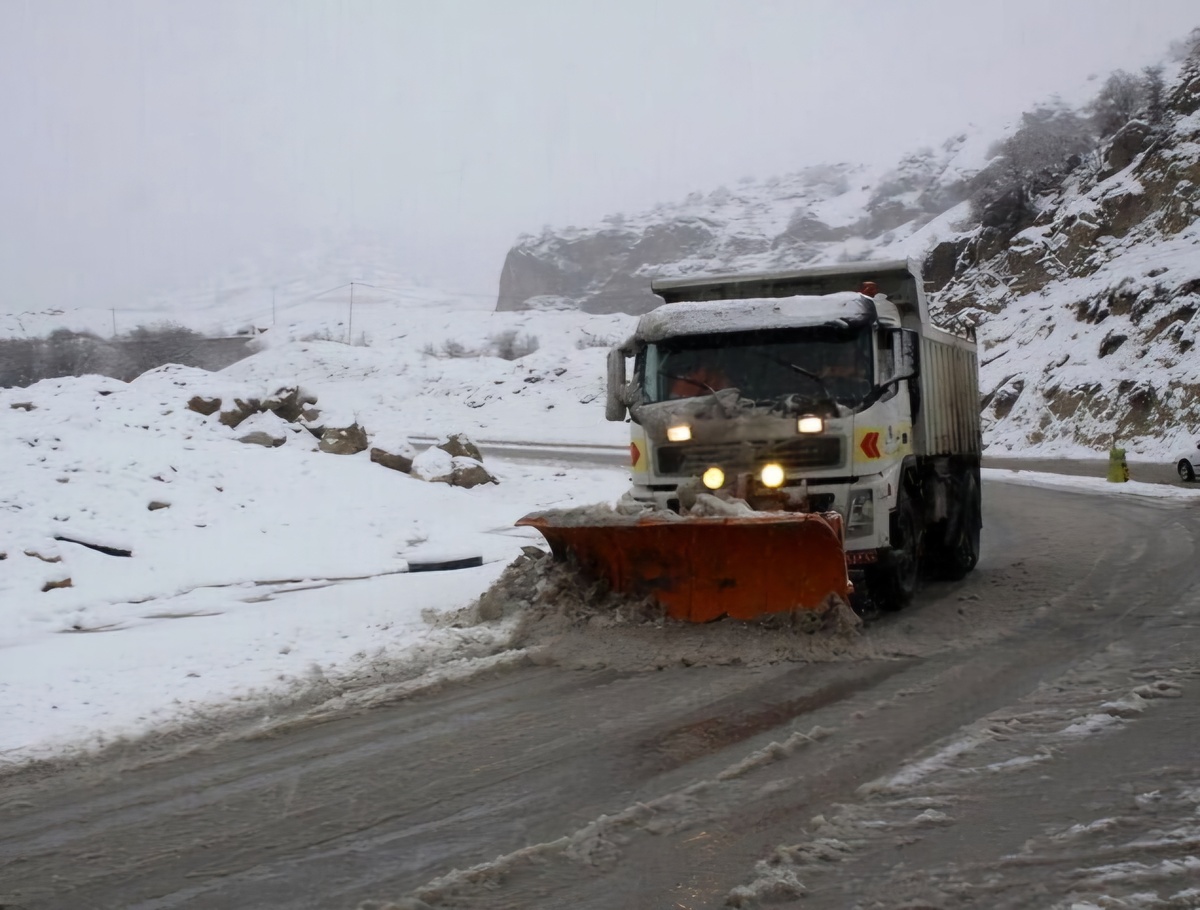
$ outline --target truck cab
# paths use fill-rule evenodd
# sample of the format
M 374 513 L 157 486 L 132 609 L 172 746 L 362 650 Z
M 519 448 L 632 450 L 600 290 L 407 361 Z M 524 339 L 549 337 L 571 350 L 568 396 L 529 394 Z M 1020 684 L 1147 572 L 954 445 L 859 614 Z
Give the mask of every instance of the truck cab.
M 631 421 L 631 499 L 650 508 L 676 510 L 698 492 L 743 501 L 754 511 L 836 512 L 841 516 L 847 565 L 857 586 L 882 608 L 899 607 L 909 599 L 924 568 L 952 576 L 968 572 L 977 559 L 980 524 L 977 362 L 973 340 L 940 330 L 931 324 L 918 268 L 903 260 L 754 275 L 732 275 L 654 282 L 653 289 L 665 303 L 642 317 L 632 338 L 610 353 L 608 418 Z

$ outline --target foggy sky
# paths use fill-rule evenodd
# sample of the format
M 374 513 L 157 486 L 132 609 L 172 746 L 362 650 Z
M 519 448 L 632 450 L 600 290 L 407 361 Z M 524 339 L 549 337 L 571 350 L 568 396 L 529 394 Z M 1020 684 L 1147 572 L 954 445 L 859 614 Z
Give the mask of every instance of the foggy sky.
M 284 252 L 325 231 L 384 236 L 412 272 L 464 290 L 492 293 L 506 250 L 520 232 L 538 232 L 543 225 L 591 224 L 607 213 L 639 210 L 750 176 L 762 178 L 824 161 L 889 161 L 922 145 L 935 145 L 970 123 L 997 124 L 1055 93 L 1078 96 L 1088 77 L 1152 64 L 1200 21 L 1195 0 L 1007 0 L 989 4 L 947 0 L 607 0 L 426 0 L 0 0 L 0 308 L 6 311 L 85 304 L 122 306 L 155 288 L 197 281 L 235 259 Z

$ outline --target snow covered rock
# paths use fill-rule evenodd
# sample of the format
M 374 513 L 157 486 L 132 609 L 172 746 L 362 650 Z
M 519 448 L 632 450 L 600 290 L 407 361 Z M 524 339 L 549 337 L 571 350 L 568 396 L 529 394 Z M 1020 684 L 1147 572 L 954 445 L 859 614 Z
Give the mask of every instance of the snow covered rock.
M 271 411 L 284 420 L 290 422 L 295 422 L 303 418 L 307 420 L 316 419 L 320 412 L 310 406 L 317 404 L 317 397 L 297 386 L 279 388 L 261 403 L 262 409 Z
M 283 445 L 286 441 L 286 437 L 273 435 L 267 432 L 259 430 L 247 434 L 238 438 L 240 442 L 271 448 L 277 447 Z
M 465 456 L 456 456 L 436 446 L 428 449 L 416 456 L 411 467 L 411 475 L 426 482 L 439 482 L 461 487 L 470 488 L 487 483 L 498 483 L 497 479 L 478 460 Z
M 469 458 L 478 462 L 482 462 L 482 456 L 480 451 L 465 433 L 457 433 L 449 436 L 436 444 L 436 448 L 441 449 L 452 456 Z
M 326 428 L 322 433 L 319 445 L 320 450 L 327 453 L 343 455 L 354 454 L 365 450 L 368 446 L 368 437 L 365 429 L 355 422 L 346 428 Z
M 232 405 L 220 412 L 219 421 L 226 426 L 235 429 L 246 420 L 262 410 L 260 400 L 255 398 L 245 399 L 235 398 Z
M 209 397 L 201 395 L 194 395 L 187 403 L 188 409 L 205 416 L 209 416 L 221 409 L 220 408 L 222 403 L 220 398 Z
M 416 453 L 410 446 L 405 446 L 403 451 L 393 451 L 373 445 L 370 449 L 370 458 L 371 462 L 380 464 L 384 467 L 404 473 L 410 473 Z

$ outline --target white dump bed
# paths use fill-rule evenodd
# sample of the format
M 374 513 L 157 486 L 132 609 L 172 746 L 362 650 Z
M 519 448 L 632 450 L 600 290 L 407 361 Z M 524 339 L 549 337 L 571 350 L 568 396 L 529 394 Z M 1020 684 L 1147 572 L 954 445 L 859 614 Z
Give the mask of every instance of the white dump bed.
M 923 455 L 981 455 L 977 352 L 972 342 L 926 326 L 921 332 L 920 357 L 920 407 L 914 418 L 914 433 L 917 453 Z

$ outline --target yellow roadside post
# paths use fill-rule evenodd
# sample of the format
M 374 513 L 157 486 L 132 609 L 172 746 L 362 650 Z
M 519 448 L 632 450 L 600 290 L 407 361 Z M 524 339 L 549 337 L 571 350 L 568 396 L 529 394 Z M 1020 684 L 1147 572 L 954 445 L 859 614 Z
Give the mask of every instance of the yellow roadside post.
M 1110 450 L 1107 477 L 1108 482 L 1122 483 L 1129 481 L 1129 472 L 1125 450 L 1114 445 Z

